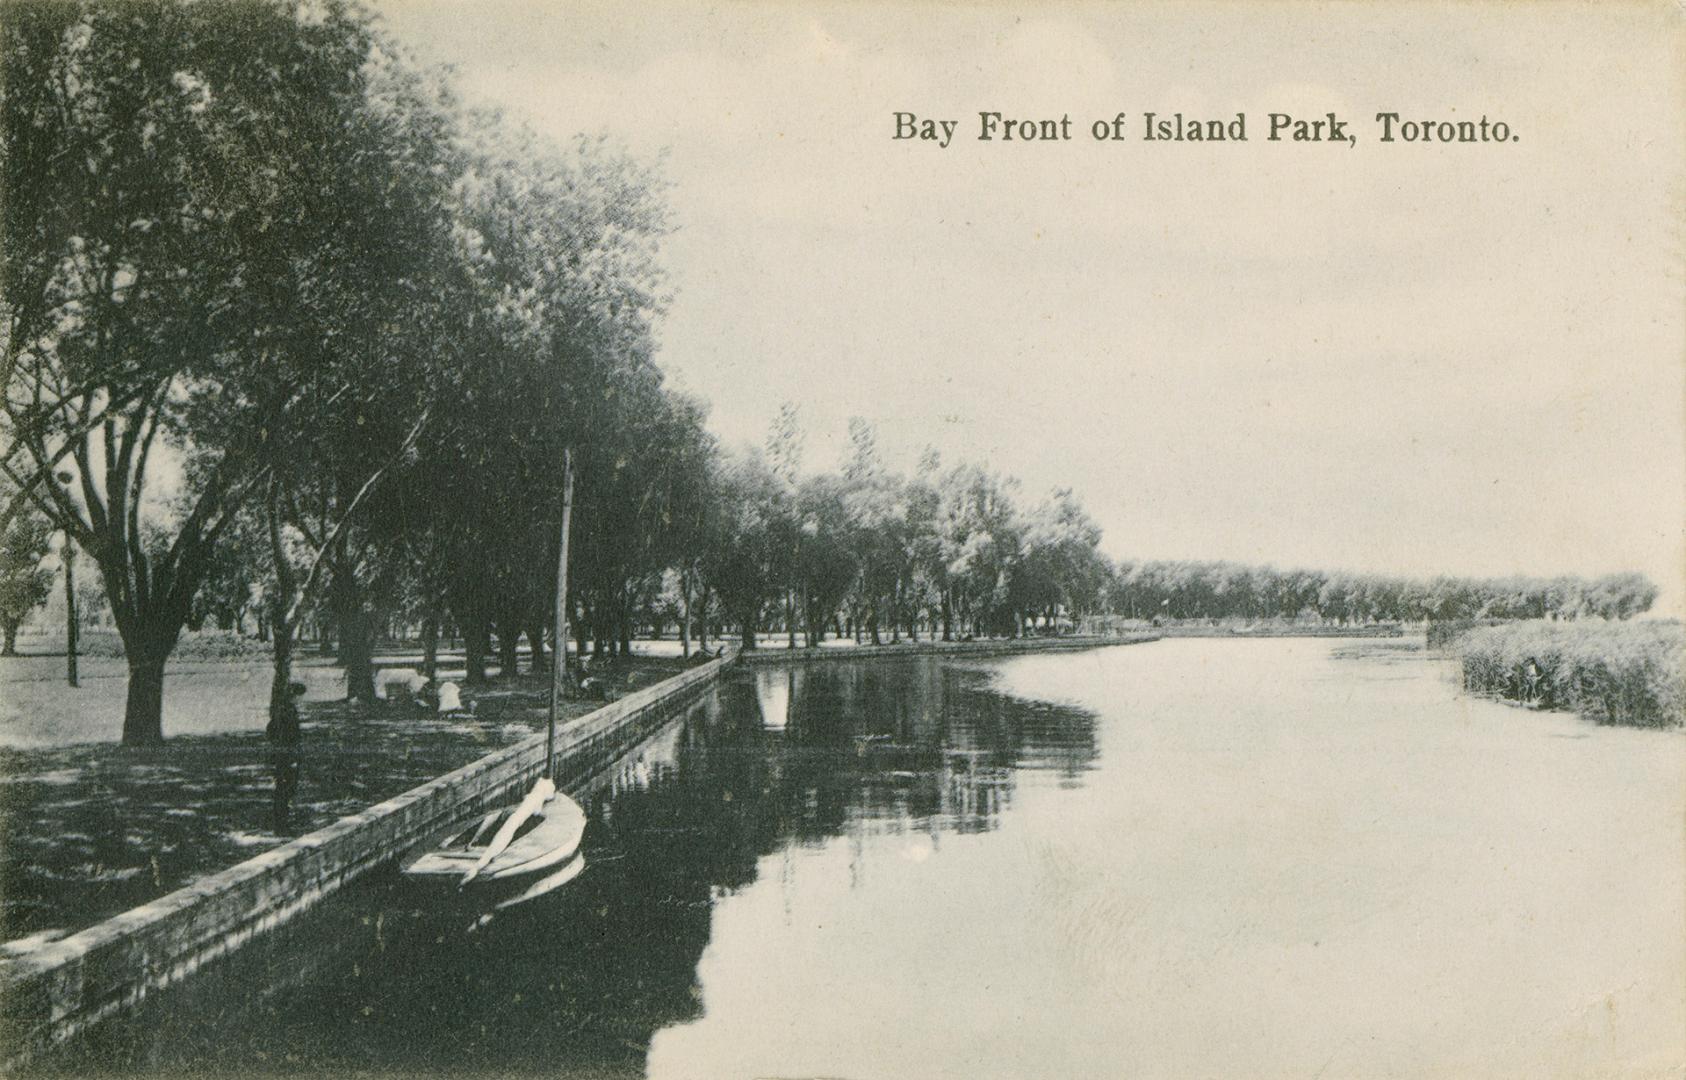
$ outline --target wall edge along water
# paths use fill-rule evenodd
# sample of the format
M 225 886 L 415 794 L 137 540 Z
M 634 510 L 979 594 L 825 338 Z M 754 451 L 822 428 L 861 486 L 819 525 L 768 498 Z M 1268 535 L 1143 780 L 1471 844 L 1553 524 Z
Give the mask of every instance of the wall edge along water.
M 1125 635 L 1048 638 L 1028 638 L 962 642 L 925 641 L 891 644 L 789 649 L 782 647 L 759 648 L 741 652 L 740 663 L 760 665 L 770 664 L 936 656 L 974 657 L 1069 651 L 1158 641 L 1161 636 L 1158 632 Z
M 178 982 L 200 967 L 305 912 L 342 887 L 456 823 L 521 794 L 543 770 L 546 734 L 541 732 L 408 791 L 20 957 L 0 960 L 0 1071 L 9 1072 L 99 1022 L 138 1005 L 151 992 Z M 583 778 L 636 742 L 651 726 L 697 696 L 738 658 L 734 648 L 722 656 L 631 694 L 560 726 L 556 732 L 555 775 L 560 787 Z

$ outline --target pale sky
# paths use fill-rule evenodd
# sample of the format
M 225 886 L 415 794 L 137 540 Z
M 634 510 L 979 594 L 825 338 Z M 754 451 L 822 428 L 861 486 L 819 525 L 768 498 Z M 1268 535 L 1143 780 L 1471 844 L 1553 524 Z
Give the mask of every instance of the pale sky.
M 378 5 L 390 30 L 424 57 L 456 65 L 460 90 L 558 137 L 607 131 L 641 155 L 665 154 L 677 231 L 666 248 L 677 297 L 661 328 L 661 361 L 677 383 L 712 402 L 711 426 L 726 442 L 761 441 L 781 401 L 800 405 L 812 468 L 839 462 L 849 416 L 870 419 L 891 462 L 909 468 L 923 445 L 1021 477 L 1028 502 L 1057 484 L 1076 488 L 1120 558 L 1205 558 L 1417 574 L 1590 573 L 1642 569 L 1664 586 L 1663 608 L 1681 611 L 1686 570 L 1686 18 L 1674 4 L 1160 4 L 1032 7 L 1001 4 L 588 4 L 391 0 Z M 1505 120 L 1519 141 L 1468 145 L 1381 144 L 1374 115 L 1385 110 L 1412 118 Z M 1145 111 L 1225 120 L 1247 114 L 1248 143 L 1143 143 Z M 1025 119 L 1072 117 L 1070 143 L 977 142 L 982 110 Z M 1266 142 L 1271 112 L 1346 119 L 1357 145 Z M 895 111 L 961 122 L 949 147 L 893 139 Z M 1095 142 L 1089 125 L 1126 112 L 1126 142 Z

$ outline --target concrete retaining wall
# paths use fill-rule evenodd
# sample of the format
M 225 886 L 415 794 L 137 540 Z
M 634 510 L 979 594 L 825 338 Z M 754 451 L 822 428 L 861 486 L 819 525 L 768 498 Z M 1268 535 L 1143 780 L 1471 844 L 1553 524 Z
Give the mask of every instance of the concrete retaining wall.
M 942 656 L 978 657 L 1075 650 L 1146 642 L 1159 639 L 1156 632 L 1119 636 L 1004 639 L 966 642 L 921 641 L 890 645 L 831 646 L 814 649 L 761 648 L 741 652 L 739 662 L 757 664 L 821 661 L 843 661 L 890 657 Z
M 0 961 L 0 1055 L 6 1072 L 104 1018 L 138 1003 L 146 994 L 178 980 L 257 935 L 305 911 L 352 880 L 455 824 L 524 792 L 542 770 L 546 736 L 541 733 L 412 790 L 20 958 Z M 706 690 L 737 657 L 730 650 L 724 656 L 639 691 L 560 727 L 556 734 L 556 778 L 564 789 L 623 754 L 655 725 Z

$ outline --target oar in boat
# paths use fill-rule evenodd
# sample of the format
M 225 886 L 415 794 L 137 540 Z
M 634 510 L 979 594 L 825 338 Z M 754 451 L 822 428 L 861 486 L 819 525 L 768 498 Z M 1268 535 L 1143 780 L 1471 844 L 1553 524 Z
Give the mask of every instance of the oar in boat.
M 557 793 L 554 784 L 548 777 L 541 777 L 523 800 L 511 813 L 489 843 L 476 864 L 465 873 L 459 887 L 468 885 L 512 842 L 521 824 L 544 806 Z

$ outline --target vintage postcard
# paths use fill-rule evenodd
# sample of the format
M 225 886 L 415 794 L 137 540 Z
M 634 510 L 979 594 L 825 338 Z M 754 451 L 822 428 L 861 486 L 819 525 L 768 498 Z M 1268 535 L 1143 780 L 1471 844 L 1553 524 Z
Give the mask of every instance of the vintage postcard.
M 1681 1077 L 1686 1050 L 1686 12 L 1679 2 L 1111 3 L 431 0 L 3 0 L 0 4 L 0 631 L 0 1069 L 21 1076 L 548 1076 L 572 1078 Z

